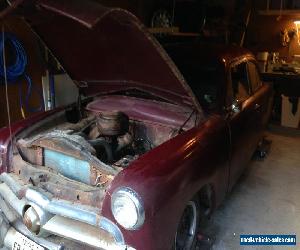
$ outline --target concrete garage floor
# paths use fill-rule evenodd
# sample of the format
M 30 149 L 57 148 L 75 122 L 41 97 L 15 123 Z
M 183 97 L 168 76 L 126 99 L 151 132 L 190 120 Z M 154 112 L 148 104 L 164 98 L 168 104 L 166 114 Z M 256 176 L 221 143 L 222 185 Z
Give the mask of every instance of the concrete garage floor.
M 300 148 L 300 134 L 293 133 L 289 135 L 286 133 L 278 132 L 267 132 L 267 139 L 273 140 L 270 152 L 266 159 L 262 161 L 252 161 L 239 181 L 231 193 L 210 219 L 208 233 L 216 237 L 212 250 L 265 249 L 300 249 Z M 298 242 L 296 247 L 286 247 L 270 246 L 266 247 L 250 246 L 239 246 L 239 234 L 296 234 Z

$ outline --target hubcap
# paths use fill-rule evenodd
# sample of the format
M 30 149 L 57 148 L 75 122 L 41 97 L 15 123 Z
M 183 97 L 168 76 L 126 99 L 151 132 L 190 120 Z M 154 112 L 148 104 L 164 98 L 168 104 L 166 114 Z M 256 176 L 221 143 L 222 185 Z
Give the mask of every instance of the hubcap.
M 183 213 L 180 223 L 179 223 L 175 238 L 175 250 L 188 250 L 192 249 L 193 243 L 196 236 L 197 224 L 197 209 L 196 205 L 194 201 L 189 201 Z

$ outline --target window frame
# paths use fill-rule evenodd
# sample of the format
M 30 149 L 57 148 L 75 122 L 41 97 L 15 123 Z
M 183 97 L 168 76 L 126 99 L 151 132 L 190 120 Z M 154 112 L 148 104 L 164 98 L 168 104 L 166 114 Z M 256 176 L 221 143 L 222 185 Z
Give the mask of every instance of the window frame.
M 250 81 L 250 86 L 252 95 L 254 94 L 263 86 L 263 82 L 261 76 L 258 66 L 255 60 L 248 60 L 247 63 L 247 68 L 248 74 Z M 250 75 L 250 69 L 249 65 L 252 64 L 256 67 L 255 68 L 256 72 L 259 79 L 259 83 L 256 88 L 257 89 L 254 89 L 254 85 L 253 87 Z
M 249 59 L 247 58 L 242 58 L 244 59 L 234 61 L 230 64 L 229 64 L 227 73 L 228 83 L 227 90 L 226 107 L 231 107 L 231 106 L 234 102 L 236 100 L 234 96 L 233 90 L 232 71 L 231 71 L 233 67 L 235 67 L 243 63 L 245 63 L 247 79 L 248 89 L 248 97 L 242 100 L 239 100 L 240 104 L 244 102 L 251 97 L 252 93 L 252 89 L 250 85 L 249 79 L 248 64 Z

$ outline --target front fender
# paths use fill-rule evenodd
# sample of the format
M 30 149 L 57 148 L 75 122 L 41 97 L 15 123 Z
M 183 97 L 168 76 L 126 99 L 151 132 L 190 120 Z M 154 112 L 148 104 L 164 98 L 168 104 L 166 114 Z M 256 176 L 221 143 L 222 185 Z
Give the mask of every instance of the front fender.
M 138 249 L 149 250 L 162 250 L 171 249 L 178 222 L 187 202 L 206 184 L 212 184 L 216 194 L 216 204 L 223 198 L 227 190 L 228 180 L 229 133 L 226 123 L 219 116 L 214 116 L 199 126 L 177 136 L 154 149 L 141 157 L 129 167 L 120 172 L 115 178 L 108 191 L 103 204 L 102 214 L 116 223 L 112 215 L 110 205 L 112 192 L 120 187 L 129 187 L 133 189 L 140 195 L 143 200 L 145 209 L 145 223 L 139 230 L 133 231 L 129 231 L 124 229 L 119 225 L 124 235 L 126 243 Z
M 4 172 L 9 172 L 10 170 L 10 162 L 12 151 L 11 153 L 10 147 L 11 149 L 11 144 L 14 140 L 16 135 L 17 135 L 26 129 L 30 127 L 49 116 L 62 110 L 64 108 L 57 108 L 57 109 L 49 111 L 44 112 L 40 112 L 35 114 L 29 118 L 16 122 L 11 125 L 11 129 L 10 130 L 8 126 L 0 129 L 0 174 Z

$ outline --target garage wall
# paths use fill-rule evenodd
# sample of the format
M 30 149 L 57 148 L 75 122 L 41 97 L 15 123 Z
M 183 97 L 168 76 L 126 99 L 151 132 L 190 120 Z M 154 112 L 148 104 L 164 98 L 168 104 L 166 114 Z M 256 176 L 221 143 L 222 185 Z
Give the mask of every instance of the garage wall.
M 300 47 L 298 43 L 298 39 L 296 35 L 287 47 L 283 47 L 280 43 L 280 33 L 283 29 L 287 29 L 289 31 L 295 30 L 294 20 L 300 20 L 300 9 L 299 11 L 299 15 L 282 15 L 280 19 L 278 15 L 273 15 L 271 16 L 259 14 L 259 10 L 265 10 L 266 8 L 265 1 L 256 0 L 254 6 L 254 11 L 252 15 L 247 34 L 246 47 L 250 49 L 255 52 L 263 51 L 276 52 L 278 51 L 283 59 L 291 60 L 293 55 L 300 54 Z M 280 6 L 280 3 L 273 2 L 275 8 L 276 7 Z
M 20 19 L 15 18 L 6 20 L 4 24 L 6 31 L 13 33 L 21 40 L 26 51 L 28 56 L 28 60 L 27 73 L 31 77 L 34 87 L 40 91 L 41 91 L 42 83 L 41 83 L 43 72 L 43 64 L 41 58 L 40 51 L 40 47 L 33 34 L 27 25 Z M 9 85 L 9 90 L 8 88 L 11 116 L 11 121 L 13 122 L 22 119 L 19 100 L 19 82 L 13 85 Z M 0 85 L 0 127 L 7 126 L 8 122 L 6 109 L 5 88 L 2 82 Z M 36 107 L 40 105 L 40 100 L 38 95 L 33 91 L 32 96 L 30 99 L 30 103 L 31 107 Z M 25 96 L 27 89 L 27 84 L 25 80 L 21 80 L 23 97 Z M 25 117 L 32 115 L 25 109 Z
M 56 107 L 65 106 L 74 103 L 76 103 L 78 98 L 79 93 L 78 89 L 75 84 L 70 77 L 66 74 L 55 74 L 57 75 L 53 75 L 54 79 L 55 97 L 55 105 Z M 47 100 L 51 99 L 49 96 L 49 78 L 45 76 L 42 78 L 43 86 L 44 99 Z M 48 105 L 48 101 L 46 105 L 48 111 L 50 105 Z

